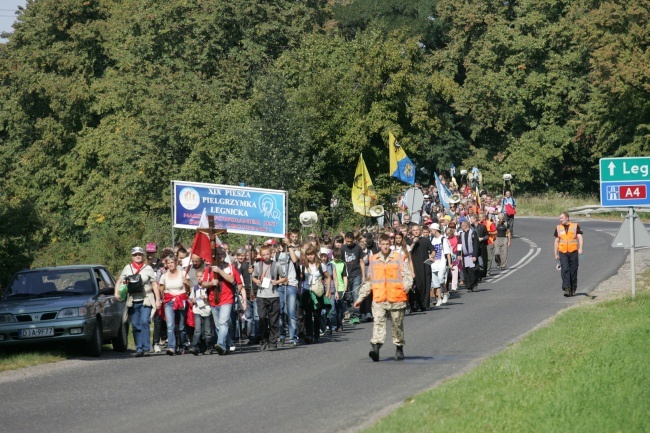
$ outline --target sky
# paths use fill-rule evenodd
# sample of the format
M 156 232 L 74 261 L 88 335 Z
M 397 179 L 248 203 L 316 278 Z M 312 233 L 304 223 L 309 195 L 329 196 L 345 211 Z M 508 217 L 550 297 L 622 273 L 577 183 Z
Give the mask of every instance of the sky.
M 11 27 L 16 17 L 15 12 L 19 6 L 26 6 L 26 0 L 0 0 L 0 33 L 5 32 L 10 32 L 14 29 Z M 4 43 L 8 40 L 0 38 L 0 42 Z

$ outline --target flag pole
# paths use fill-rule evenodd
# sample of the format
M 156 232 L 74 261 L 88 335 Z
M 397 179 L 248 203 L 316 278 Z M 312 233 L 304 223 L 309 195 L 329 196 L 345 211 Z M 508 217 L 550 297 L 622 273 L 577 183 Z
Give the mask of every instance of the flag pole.
M 392 231 L 393 224 L 392 215 L 393 217 L 392 198 L 392 176 L 389 176 L 389 204 L 388 202 L 389 208 L 389 226 Z
M 367 189 L 366 183 L 365 172 L 366 172 L 365 168 L 367 168 L 363 159 L 362 152 L 360 156 L 360 157 L 363 163 L 364 170 L 362 172 L 363 184 L 364 196 L 363 194 L 364 213 L 364 217 L 363 221 L 365 226 L 367 221 L 366 218 L 367 214 L 366 207 L 366 197 L 365 193 Z

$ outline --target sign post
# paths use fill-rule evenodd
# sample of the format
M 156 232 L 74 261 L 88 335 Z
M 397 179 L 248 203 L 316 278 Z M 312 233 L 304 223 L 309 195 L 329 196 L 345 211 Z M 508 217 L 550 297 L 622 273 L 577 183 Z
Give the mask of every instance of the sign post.
M 640 222 L 634 224 L 637 218 L 633 206 L 650 206 L 650 197 L 647 192 L 650 188 L 650 157 L 626 157 L 624 158 L 602 158 L 599 163 L 600 173 L 600 191 L 602 207 L 615 207 L 628 206 L 629 229 L 625 227 L 626 223 L 622 225 L 612 245 L 614 247 L 624 246 L 626 232 L 629 232 L 629 242 L 631 265 L 632 296 L 635 297 L 636 290 L 635 273 L 635 249 L 637 242 L 642 246 L 647 246 L 648 233 Z M 635 224 L 641 227 L 636 227 L 639 233 L 635 233 Z

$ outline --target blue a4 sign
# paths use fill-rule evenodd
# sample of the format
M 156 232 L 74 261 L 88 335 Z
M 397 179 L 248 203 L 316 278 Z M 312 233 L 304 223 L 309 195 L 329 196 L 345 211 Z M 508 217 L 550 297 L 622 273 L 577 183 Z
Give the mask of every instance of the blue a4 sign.
M 606 207 L 614 207 L 637 206 L 650 205 L 650 200 L 648 200 L 648 190 L 650 190 L 650 182 L 601 182 L 601 206 Z

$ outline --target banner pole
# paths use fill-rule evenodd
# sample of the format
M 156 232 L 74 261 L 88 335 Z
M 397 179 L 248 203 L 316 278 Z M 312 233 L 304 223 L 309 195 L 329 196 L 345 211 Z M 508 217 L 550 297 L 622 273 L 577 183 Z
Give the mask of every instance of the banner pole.
M 170 180 L 171 200 L 171 246 L 173 249 L 175 240 L 174 231 L 174 185 L 173 180 Z

